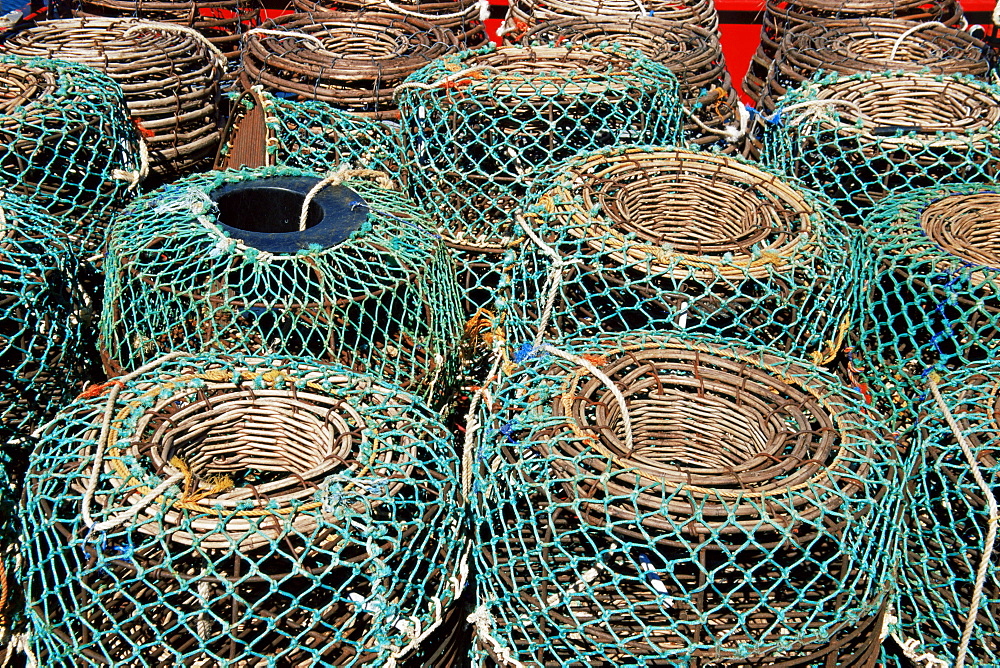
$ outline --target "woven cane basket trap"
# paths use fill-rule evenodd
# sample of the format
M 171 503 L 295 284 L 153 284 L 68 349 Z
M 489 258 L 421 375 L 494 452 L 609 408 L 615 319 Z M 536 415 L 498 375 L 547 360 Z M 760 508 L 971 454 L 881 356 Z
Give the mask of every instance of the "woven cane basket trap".
M 389 0 L 292 0 L 292 6 L 305 13 L 318 13 L 334 11 L 357 11 L 395 14 L 420 19 L 454 34 L 459 44 L 467 48 L 473 48 L 482 44 L 487 38 L 481 21 L 489 16 L 488 9 L 484 16 L 482 6 L 475 0 L 433 0 L 426 2 L 419 0 L 400 0 L 396 2 Z
M 176 25 L 121 19 L 70 19 L 42 22 L 5 40 L 2 47 L 4 52 L 26 57 L 38 56 L 82 63 L 103 71 L 122 87 L 129 112 L 138 125 L 148 147 L 151 171 L 161 176 L 174 176 L 201 165 L 216 152 L 219 139 L 219 79 L 225 72 L 225 58 L 197 32 Z
M 1000 87 L 962 75 L 939 75 L 893 72 L 846 75 L 833 74 L 810 82 L 782 98 L 780 116 L 772 120 L 764 140 L 769 163 L 801 179 L 809 186 L 822 191 L 835 202 L 849 222 L 862 223 L 873 205 L 888 194 L 949 183 L 990 182 L 996 179 L 1000 156 Z
M 508 325 L 517 341 L 545 335 L 554 339 L 603 335 L 607 331 L 652 330 L 721 335 L 773 346 L 824 363 L 838 353 L 852 309 L 851 260 L 837 215 L 822 200 L 790 180 L 736 158 L 667 148 L 633 147 L 583 154 L 553 168 L 549 177 L 538 177 L 528 199 L 517 246 L 521 251 L 509 271 Z
M 517 40 L 524 32 L 541 23 L 566 18 L 585 18 L 591 20 L 625 20 L 642 17 L 653 17 L 703 28 L 713 33 L 718 32 L 718 15 L 713 0 L 670 1 L 665 0 L 520 0 L 513 3 L 504 27 L 508 36 Z
M 995 360 L 1000 343 L 1000 250 L 996 237 L 1000 226 L 1000 184 L 952 186 L 917 190 L 885 199 L 869 218 L 869 229 L 858 239 L 859 269 L 865 289 L 860 295 L 861 325 L 852 331 L 858 351 L 867 355 L 866 365 L 876 381 L 888 386 L 901 386 L 904 398 L 922 395 L 924 379 L 931 370 L 960 369 L 975 361 Z
M 937 22 L 952 26 L 960 26 L 965 18 L 961 5 L 955 0 L 852 0 L 798 0 L 792 3 L 781 0 L 766 0 L 760 44 L 750 63 L 750 67 L 742 83 L 743 89 L 752 100 L 758 100 L 766 83 L 769 70 L 786 34 L 803 25 L 817 25 L 830 21 L 855 21 L 867 18 L 891 18 L 904 20 L 913 24 L 928 22 Z
M 103 73 L 85 66 L 57 60 L 0 56 L 0 183 L 10 191 L 25 196 L 59 218 L 62 234 L 70 239 L 74 247 L 92 249 L 104 242 L 104 229 L 111 215 L 134 196 L 138 184 L 145 175 L 141 137 L 130 119 L 120 86 Z
M 492 47 L 445 57 L 412 75 L 397 91 L 407 182 L 419 203 L 433 213 L 440 232 L 457 257 L 468 311 L 490 304 L 499 276 L 493 271 L 502 260 L 511 213 L 518 207 L 535 170 L 583 151 L 635 139 L 651 142 L 675 143 L 680 131 L 676 77 L 665 67 L 635 52 L 634 56 L 583 45 L 561 47 Z
M 1000 461 L 998 457 L 998 416 L 1000 412 L 1000 376 L 994 363 L 976 363 L 944 375 L 935 391 L 921 405 L 908 502 L 906 540 L 904 541 L 897 641 L 912 648 L 913 655 L 929 654 L 939 661 L 935 665 L 958 665 L 960 654 L 965 666 L 988 666 L 1000 663 L 1000 568 L 994 543 L 996 508 L 986 497 L 1000 487 Z M 963 651 L 963 634 L 968 634 L 969 642 Z
M 726 153 L 740 152 L 742 138 L 739 134 L 741 104 L 728 72 L 717 33 L 699 26 L 652 17 L 638 17 L 614 20 L 604 19 L 567 18 L 543 22 L 530 29 L 520 41 L 524 44 L 546 44 L 557 46 L 573 43 L 589 44 L 603 48 L 614 46 L 624 50 L 634 49 L 669 68 L 678 80 L 682 106 L 684 134 L 687 140 L 701 146 L 708 146 Z
M 45 666 L 111 665 L 116 666 L 201 665 L 261 666 L 354 665 L 390 666 L 414 652 L 464 587 L 463 509 L 458 489 L 457 460 L 434 413 L 413 395 L 339 368 L 286 358 L 227 360 L 203 356 L 181 357 L 108 385 L 69 406 L 42 434 L 28 475 L 24 508 L 26 588 L 34 653 Z
M 474 617 L 478 646 L 500 665 L 591 665 L 874 666 L 879 650 L 882 613 L 892 584 L 886 574 L 895 555 L 900 470 L 893 453 L 859 399 L 825 371 L 772 351 L 739 349 L 723 343 L 632 334 L 581 345 L 540 345 L 512 362 L 513 371 L 496 383 L 475 452 L 474 505 L 479 601 Z
M 449 259 L 438 238 L 425 228 L 428 219 L 380 174 L 350 172 L 322 181 L 312 174 L 287 168 L 262 168 L 216 172 L 189 177 L 139 199 L 116 220 L 105 268 L 108 275 L 100 344 L 106 367 L 112 374 L 133 369 L 167 351 L 227 350 L 259 354 L 300 354 L 347 365 L 357 371 L 385 377 L 427 397 L 448 389 L 453 380 L 461 323 L 457 287 Z M 305 230 L 301 229 L 301 209 L 306 208 Z M 317 192 L 305 203 L 310 190 Z
M 294 95 L 301 99 L 318 99 L 340 109 L 375 118 L 394 118 L 398 116 L 393 100 L 394 89 L 408 76 L 437 58 L 457 50 L 457 43 L 453 34 L 418 18 L 382 12 L 294 14 L 277 18 L 245 38 L 241 79 L 245 88 L 258 84 L 268 90 Z

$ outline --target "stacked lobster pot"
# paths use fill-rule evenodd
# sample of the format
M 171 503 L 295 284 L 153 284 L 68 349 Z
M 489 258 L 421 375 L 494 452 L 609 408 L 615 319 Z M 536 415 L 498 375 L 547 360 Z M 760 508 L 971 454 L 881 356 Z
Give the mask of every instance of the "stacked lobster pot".
M 489 8 L 484 9 L 484 3 L 477 0 L 434 0 L 427 2 L 420 0 L 352 0 L 293 0 L 291 5 L 299 11 L 305 13 L 318 13 L 336 11 L 393 13 L 425 21 L 452 34 L 460 45 L 467 48 L 479 47 L 487 38 L 483 22 L 490 15 Z
M 655 17 L 669 21 L 702 27 L 713 33 L 718 33 L 718 14 L 713 0 L 671 1 L 667 0 L 549 0 L 518 0 L 513 3 L 500 34 L 516 40 L 539 23 L 567 18 L 586 18 L 592 20 L 625 20 L 641 17 Z
M 148 147 L 150 171 L 159 178 L 169 179 L 200 167 L 216 153 L 220 135 L 219 83 L 226 70 L 225 58 L 212 43 L 198 33 L 177 25 L 128 19 L 82 18 L 41 22 L 4 40 L 0 51 L 24 57 L 37 56 L 81 63 L 103 71 L 122 87 L 126 104 Z

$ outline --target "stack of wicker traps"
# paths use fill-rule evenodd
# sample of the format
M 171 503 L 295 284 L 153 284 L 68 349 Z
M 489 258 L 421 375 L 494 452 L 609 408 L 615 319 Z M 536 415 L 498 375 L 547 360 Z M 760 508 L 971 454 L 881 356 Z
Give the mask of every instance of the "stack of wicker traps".
M 240 50 L 240 38 L 244 31 L 258 24 L 260 13 L 259 2 L 253 0 L 80 0 L 75 15 L 84 17 L 129 18 L 182 25 L 195 30 L 210 40 L 232 64 L 238 65 Z
M 513 3 L 505 27 L 506 34 L 515 39 L 538 23 L 568 18 L 586 18 L 590 20 L 626 20 L 639 17 L 651 17 L 701 27 L 713 33 L 718 32 L 718 15 L 713 0 L 674 1 L 670 0 L 519 0 Z
M 26 57 L 39 56 L 82 63 L 103 71 L 122 86 L 129 112 L 140 128 L 149 149 L 150 171 L 162 177 L 171 177 L 205 164 L 205 159 L 216 152 L 219 139 L 219 79 L 225 72 L 226 63 L 214 46 L 196 32 L 169 24 L 134 21 L 129 19 L 72 19 L 42 22 L 5 40 L 1 51 Z
M 742 83 L 743 90 L 755 101 L 761 96 L 772 63 L 786 34 L 803 25 L 815 25 L 830 21 L 857 21 L 861 19 L 878 17 L 899 19 L 914 23 L 930 22 L 934 21 L 953 26 L 959 26 L 964 18 L 962 7 L 956 0 L 846 0 L 797 0 L 793 3 L 782 0 L 766 0 L 760 44 L 751 62 L 750 67 Z
M 424 226 L 430 222 L 380 175 L 348 173 L 332 180 L 288 168 L 261 168 L 194 175 L 138 200 L 117 218 L 108 249 L 105 307 L 101 324 L 101 353 L 110 374 L 132 369 L 167 351 L 231 350 L 257 354 L 302 354 L 319 360 L 341 363 L 359 372 L 380 376 L 425 396 L 441 400 L 455 380 L 461 325 L 458 290 L 446 250 Z M 299 211 L 306 207 L 305 230 Z
M 491 305 L 513 212 L 519 206 L 534 171 L 585 150 L 617 144 L 627 137 L 636 142 L 673 144 L 678 140 L 680 114 L 676 79 L 669 69 L 638 54 L 627 55 L 582 44 L 563 47 L 508 47 L 467 52 L 443 58 L 414 74 L 397 92 L 408 185 L 426 208 L 434 213 L 441 233 L 458 258 L 468 312 Z
M 400 0 L 396 2 L 389 0 L 293 0 L 291 4 L 301 12 L 316 13 L 335 11 L 356 11 L 393 13 L 423 20 L 435 26 L 446 30 L 453 34 L 460 45 L 471 48 L 481 45 L 487 38 L 482 22 L 485 17 L 481 13 L 481 8 L 478 0 L 433 0 L 426 2 L 419 0 Z
M 324 102 L 314 100 L 294 101 L 283 99 L 254 86 L 237 99 L 222 141 L 216 164 L 217 169 L 282 165 L 325 172 L 347 165 L 395 173 L 399 171 L 399 137 L 388 125 L 339 110 Z
M 720 335 L 771 346 L 825 363 L 837 353 L 852 309 L 851 257 L 839 228 L 843 225 L 830 207 L 795 183 L 736 158 L 684 150 L 649 148 L 622 148 L 581 155 L 553 168 L 550 176 L 538 178 L 527 200 L 524 225 L 533 232 L 520 243 L 521 256 L 511 271 L 508 321 L 516 339 L 544 336 L 554 339 L 594 336 L 610 331 L 651 330 Z M 538 322 L 547 309 L 549 321 Z
M 721 344 L 638 335 L 610 336 L 592 345 L 542 346 L 521 358 L 521 366 L 499 381 L 491 398 L 495 407 L 478 443 L 474 497 L 480 601 L 475 616 L 478 646 L 502 665 L 575 665 L 578 660 L 595 665 L 873 666 L 879 652 L 881 620 L 890 586 L 885 576 L 894 556 L 901 474 L 891 448 L 860 400 L 821 369 L 765 349 L 747 351 Z
M 962 75 L 938 75 L 898 72 L 832 75 L 811 81 L 782 98 L 784 111 L 768 128 L 764 144 L 770 162 L 830 197 L 852 223 L 862 223 L 874 204 L 888 194 L 941 184 L 993 181 L 1000 166 L 1000 87 Z
M 2 56 L 0 60 L 0 183 L 12 191 L 25 196 L 59 218 L 62 235 L 70 238 L 75 247 L 93 249 L 103 244 L 105 227 L 111 215 L 131 199 L 144 175 L 143 146 L 137 130 L 130 118 L 119 85 L 102 73 L 86 66 L 55 60 Z
M 394 89 L 407 77 L 430 62 L 457 49 L 457 42 L 453 34 L 422 19 L 390 13 L 365 12 L 352 14 L 340 13 L 294 14 L 277 18 L 246 37 L 240 80 L 245 89 L 258 84 L 268 90 L 295 95 L 300 99 L 314 99 L 326 102 L 337 108 L 373 118 L 397 118 L 398 113 L 393 102 Z
M 921 407 L 921 418 L 915 436 L 913 452 L 914 466 L 907 508 L 907 529 L 901 575 L 902 595 L 899 607 L 898 641 L 911 647 L 915 655 L 928 653 L 942 662 L 934 665 L 956 665 L 963 632 L 972 624 L 965 666 L 992 666 L 1000 662 L 1000 565 L 987 535 L 996 517 L 974 472 L 970 458 L 990 490 L 996 490 L 1000 482 L 1000 462 L 997 458 L 1000 408 L 1000 380 L 995 363 L 972 365 L 944 376 L 938 391 L 944 407 L 931 395 Z M 983 575 L 980 599 L 972 601 L 981 565 L 989 564 Z M 958 439 L 963 439 L 970 452 L 964 453 Z M 949 417 L 956 421 L 957 432 L 947 423 Z
M 285 357 L 262 360 L 183 357 L 123 380 L 106 395 L 77 401 L 44 429 L 26 483 L 24 557 L 33 649 L 42 666 L 77 666 L 81 660 L 123 666 L 156 665 L 368 665 L 391 666 L 412 653 L 454 602 L 464 586 L 463 510 L 449 434 L 430 409 L 413 395 L 343 369 Z M 101 430 L 106 415 L 113 427 Z
M 742 136 L 737 132 L 741 123 L 740 111 L 742 107 L 728 71 L 717 34 L 703 27 L 651 17 L 616 20 L 597 20 L 581 18 L 566 18 L 539 23 L 525 34 L 521 41 L 525 44 L 549 43 L 559 46 L 569 43 L 585 43 L 597 46 L 615 45 L 623 49 L 636 49 L 651 59 L 668 67 L 678 79 L 685 117 L 683 123 L 686 139 L 698 145 L 718 148 L 727 154 L 740 152 Z
M 988 184 L 922 189 L 888 198 L 870 215 L 868 229 L 859 239 L 859 271 L 866 290 L 861 296 L 861 328 L 855 332 L 857 349 L 868 354 L 867 366 L 880 384 L 913 388 L 922 393 L 923 377 L 928 370 L 958 369 L 978 360 L 996 360 L 1000 343 L 1000 255 L 1000 184 Z M 902 396 L 914 396 L 912 389 L 903 389 Z

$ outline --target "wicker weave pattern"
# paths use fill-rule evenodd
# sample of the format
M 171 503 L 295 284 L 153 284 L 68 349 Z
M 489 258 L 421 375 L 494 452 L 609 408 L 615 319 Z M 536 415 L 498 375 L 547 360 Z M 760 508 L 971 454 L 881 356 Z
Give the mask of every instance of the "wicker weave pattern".
M 718 31 L 718 15 L 713 0 L 672 1 L 668 0 L 544 0 L 521 0 L 512 4 L 506 27 L 514 36 L 542 22 L 568 18 L 607 19 L 625 19 L 650 16 L 658 18 L 701 27 L 714 33 Z
M 460 45 L 466 48 L 473 48 L 481 45 L 487 38 L 480 20 L 481 9 L 477 0 L 432 0 L 428 2 L 420 0 L 344 0 L 293 0 L 291 5 L 305 13 L 319 13 L 333 11 L 355 11 L 393 13 L 424 20 L 435 26 L 446 29 L 454 35 Z

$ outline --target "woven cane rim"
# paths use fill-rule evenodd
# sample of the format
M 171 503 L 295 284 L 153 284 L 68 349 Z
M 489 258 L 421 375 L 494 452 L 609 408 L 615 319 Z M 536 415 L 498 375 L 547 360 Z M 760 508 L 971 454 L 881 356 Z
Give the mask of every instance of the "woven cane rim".
M 4 62 L 0 64 L 0 113 L 8 116 L 27 106 L 32 102 L 55 94 L 58 86 L 58 79 L 56 73 L 50 70 Z M 11 122 L 4 118 L 4 123 Z
M 407 15 L 422 19 L 442 28 L 468 28 L 467 35 L 476 28 L 468 24 L 474 21 L 478 22 L 479 10 L 477 0 L 450 0 L 426 2 L 419 0 L 403 0 L 393 1 L 394 8 L 383 0 L 339 0 L 335 2 L 328 0 L 292 0 L 292 7 L 303 13 L 316 13 L 337 11 L 364 12 L 382 12 Z
M 930 241 L 944 252 L 976 265 L 982 265 L 995 271 L 1000 271 L 1000 192 L 980 192 L 971 194 L 955 194 L 932 202 L 920 214 L 919 225 Z
M 650 16 L 699 26 L 714 32 L 718 30 L 718 16 L 714 3 L 706 0 L 695 0 L 691 2 L 664 0 L 543 0 L 524 0 L 513 5 L 511 15 L 515 22 L 529 27 L 535 23 L 569 17 L 598 18 L 625 18 Z

